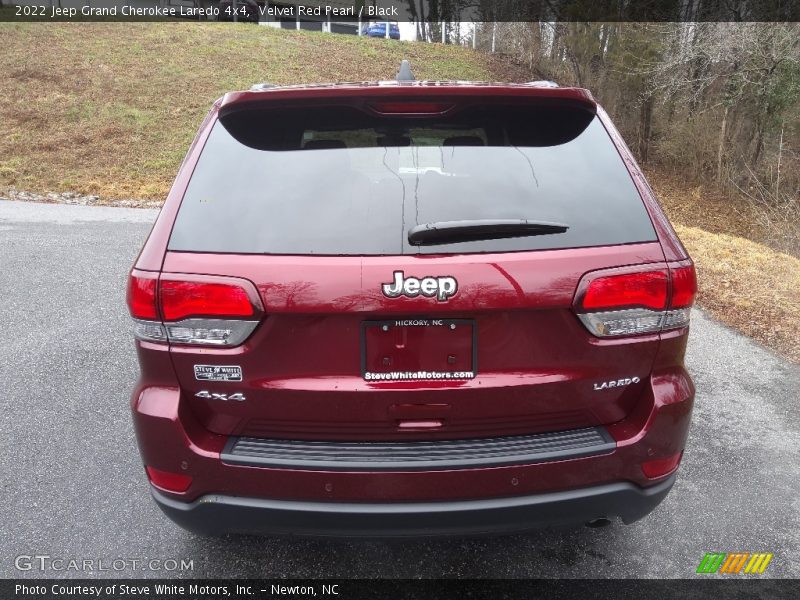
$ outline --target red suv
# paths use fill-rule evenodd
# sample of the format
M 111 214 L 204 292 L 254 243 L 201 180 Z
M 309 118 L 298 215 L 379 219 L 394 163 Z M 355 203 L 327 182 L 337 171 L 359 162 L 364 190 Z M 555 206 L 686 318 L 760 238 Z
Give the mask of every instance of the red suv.
M 588 91 L 546 83 L 507 84 L 396 81 L 289 87 L 262 86 L 225 95 L 213 105 L 183 163 L 173 187 L 130 276 L 128 294 L 141 372 L 131 398 L 135 429 L 153 497 L 164 512 L 180 526 L 200 533 L 249 532 L 325 535 L 429 535 L 512 531 L 556 523 L 606 523 L 617 516 L 627 524 L 646 516 L 670 492 L 685 444 L 695 390 L 683 363 L 695 287 L 695 269 L 620 135 Z

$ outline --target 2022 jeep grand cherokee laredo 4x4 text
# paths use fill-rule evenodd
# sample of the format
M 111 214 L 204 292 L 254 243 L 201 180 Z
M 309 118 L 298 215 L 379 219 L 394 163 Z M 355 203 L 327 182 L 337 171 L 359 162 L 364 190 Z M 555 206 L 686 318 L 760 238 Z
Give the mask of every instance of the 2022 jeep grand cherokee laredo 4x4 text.
M 130 277 L 128 294 L 142 374 L 131 396 L 136 432 L 153 496 L 165 513 L 181 526 L 204 533 L 243 532 L 349 535 L 415 535 L 519 530 L 540 525 L 620 517 L 628 523 L 647 515 L 670 491 L 685 443 L 695 390 L 683 362 L 695 285 L 694 267 L 609 118 L 586 90 L 525 84 L 384 82 L 259 89 L 230 93 L 216 102 L 202 125 Z

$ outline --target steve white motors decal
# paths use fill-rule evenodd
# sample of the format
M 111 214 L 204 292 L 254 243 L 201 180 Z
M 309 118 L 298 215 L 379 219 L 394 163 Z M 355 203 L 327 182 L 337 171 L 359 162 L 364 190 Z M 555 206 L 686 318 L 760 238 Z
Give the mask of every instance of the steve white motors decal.
M 237 382 L 242 381 L 242 368 L 238 366 L 200 365 L 194 365 L 194 372 L 196 380 L 201 381 L 235 381 Z

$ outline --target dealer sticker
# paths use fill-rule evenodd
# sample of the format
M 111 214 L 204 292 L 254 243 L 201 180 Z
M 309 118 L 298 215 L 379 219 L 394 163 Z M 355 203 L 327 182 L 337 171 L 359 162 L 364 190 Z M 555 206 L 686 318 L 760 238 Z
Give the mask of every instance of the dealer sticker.
M 203 381 L 242 381 L 242 370 L 240 366 L 197 365 L 194 365 L 194 371 L 196 380 Z

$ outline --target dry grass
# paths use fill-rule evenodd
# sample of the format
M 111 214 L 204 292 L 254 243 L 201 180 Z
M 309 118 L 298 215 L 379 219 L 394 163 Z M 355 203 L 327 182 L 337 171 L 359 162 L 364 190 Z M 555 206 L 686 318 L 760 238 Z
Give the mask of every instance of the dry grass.
M 713 233 L 731 234 L 761 243 L 776 250 L 800 257 L 800 220 L 794 222 L 790 220 L 770 227 L 764 223 L 763 210 L 746 200 L 738 194 L 727 192 L 712 182 L 706 182 L 702 184 L 682 180 L 677 176 L 649 169 L 647 175 L 670 219 L 674 222 L 688 224 Z
M 225 92 L 265 81 L 280 84 L 328 81 L 355 81 L 393 78 L 402 58 L 409 58 L 418 79 L 524 80 L 524 72 L 498 59 L 460 47 L 282 30 L 245 25 L 180 22 L 171 24 L 123 23 L 0 24 L 3 51 L 0 55 L 0 190 L 10 186 L 35 192 L 71 191 L 111 198 L 164 198 L 193 134 L 213 101 Z
M 794 362 L 800 364 L 800 274 L 800 259 L 743 238 L 725 234 L 713 233 L 694 227 L 676 225 L 676 230 L 697 265 L 699 289 L 698 301 L 711 315 L 786 356 Z
M 763 226 L 753 206 L 713 185 L 700 185 L 682 181 L 659 172 L 649 172 L 648 176 L 664 208 L 697 266 L 700 287 L 698 303 L 716 318 L 800 364 L 800 257 L 800 222 L 793 229 L 777 232 Z

